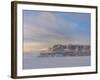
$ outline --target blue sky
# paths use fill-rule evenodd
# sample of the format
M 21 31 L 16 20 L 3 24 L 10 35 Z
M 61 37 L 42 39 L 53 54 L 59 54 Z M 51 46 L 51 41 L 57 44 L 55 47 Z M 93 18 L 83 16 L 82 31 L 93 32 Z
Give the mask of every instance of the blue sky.
M 24 10 L 23 13 L 23 19 L 24 35 L 24 51 L 29 52 L 33 51 L 44 50 L 49 47 L 50 47 L 55 44 L 87 44 L 85 45 L 90 44 L 90 40 L 91 26 L 90 28 L 91 24 L 90 22 L 91 20 L 91 14 L 89 13 L 80 13 L 66 12 L 62 12 L 46 11 L 38 11 Z

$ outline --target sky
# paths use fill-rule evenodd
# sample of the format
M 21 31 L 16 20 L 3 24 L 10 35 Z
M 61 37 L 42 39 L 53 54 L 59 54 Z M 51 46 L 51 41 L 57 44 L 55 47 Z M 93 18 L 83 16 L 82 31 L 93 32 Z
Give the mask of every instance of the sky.
M 44 50 L 46 50 L 50 47 L 51 47 L 56 44 L 65 44 L 63 45 L 72 44 L 77 44 L 88 45 L 90 44 L 91 32 L 91 14 L 89 13 L 83 13 L 67 12 L 63 12 L 47 11 L 41 11 L 27 10 L 23 10 L 23 31 L 24 49 L 24 53 L 29 53 L 36 52 Z

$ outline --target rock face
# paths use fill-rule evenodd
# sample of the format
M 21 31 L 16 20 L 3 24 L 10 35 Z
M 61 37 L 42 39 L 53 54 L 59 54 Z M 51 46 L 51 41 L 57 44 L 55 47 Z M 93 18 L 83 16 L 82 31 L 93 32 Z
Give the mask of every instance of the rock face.
M 40 53 L 39 57 L 50 57 L 63 56 L 90 56 L 90 46 L 88 45 L 70 45 L 72 44 L 68 45 L 67 45 L 58 44 L 54 45 L 50 48 L 47 49 L 49 50 L 45 52 L 45 51 L 41 53 Z

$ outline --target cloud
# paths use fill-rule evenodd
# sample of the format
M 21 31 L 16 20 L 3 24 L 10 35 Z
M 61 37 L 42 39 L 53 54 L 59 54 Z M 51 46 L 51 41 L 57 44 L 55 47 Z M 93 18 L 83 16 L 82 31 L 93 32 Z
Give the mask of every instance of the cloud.
M 44 44 L 42 43 L 37 42 L 39 43 L 33 42 L 25 42 L 24 45 L 24 52 L 27 53 L 36 52 L 40 52 L 40 51 L 45 49 L 45 50 L 49 48 Z
M 69 29 L 73 29 L 70 27 L 76 26 L 75 23 L 68 22 L 66 19 L 66 21 L 55 15 L 49 12 L 42 12 L 36 16 L 32 16 L 28 19 L 31 19 L 27 21 L 27 17 L 25 20 L 24 25 L 24 29 L 25 37 L 29 37 L 30 36 L 31 37 L 36 35 L 40 37 L 49 37 L 47 36 L 51 37 L 50 36 L 54 37 L 58 37 L 63 38 L 68 36 L 69 39 L 69 33 L 66 31 Z

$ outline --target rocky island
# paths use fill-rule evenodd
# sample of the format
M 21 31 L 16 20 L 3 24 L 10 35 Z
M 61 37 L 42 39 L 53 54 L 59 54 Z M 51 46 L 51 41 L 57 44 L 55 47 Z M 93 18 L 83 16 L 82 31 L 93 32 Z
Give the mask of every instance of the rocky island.
M 39 57 L 61 57 L 64 56 L 62 57 L 67 56 L 90 56 L 90 52 L 91 54 L 90 50 L 90 46 L 88 45 L 73 45 L 71 44 L 67 45 L 58 44 L 54 45 L 51 47 L 47 49 L 49 50 L 41 51 L 41 53 L 39 55 Z

